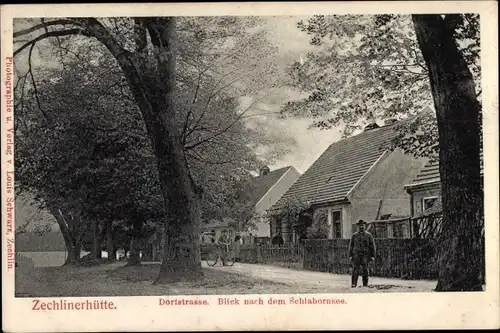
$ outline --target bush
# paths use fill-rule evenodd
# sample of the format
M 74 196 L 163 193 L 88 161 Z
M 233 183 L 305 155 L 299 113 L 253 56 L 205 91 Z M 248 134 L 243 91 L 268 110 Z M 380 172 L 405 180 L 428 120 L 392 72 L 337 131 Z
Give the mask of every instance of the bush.
M 328 218 L 328 211 L 325 209 L 319 209 L 314 212 L 313 218 L 313 222 L 311 226 L 307 228 L 307 239 L 324 239 L 328 238 L 329 231 Z

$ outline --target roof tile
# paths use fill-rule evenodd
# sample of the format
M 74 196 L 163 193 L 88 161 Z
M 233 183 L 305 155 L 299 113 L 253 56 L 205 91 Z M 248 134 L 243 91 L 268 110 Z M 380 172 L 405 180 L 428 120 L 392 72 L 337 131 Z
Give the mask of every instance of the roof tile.
M 246 188 L 245 193 L 247 197 L 254 205 L 258 203 L 262 198 L 280 179 L 292 166 L 288 166 L 278 169 L 274 170 L 262 176 L 257 176 L 252 179 Z
M 355 185 L 359 180 L 380 157 L 387 147 L 388 143 L 398 134 L 395 130 L 400 122 L 390 125 L 370 130 L 351 137 L 333 143 L 325 151 L 301 177 L 291 187 L 273 207 L 274 209 L 278 209 L 289 199 L 300 198 L 313 204 L 319 204 L 344 199 L 348 193 Z
M 416 185 L 426 183 L 440 182 L 439 161 L 436 159 L 430 159 L 413 181 L 411 185 Z M 483 171 L 483 153 L 481 148 L 480 154 L 481 174 Z

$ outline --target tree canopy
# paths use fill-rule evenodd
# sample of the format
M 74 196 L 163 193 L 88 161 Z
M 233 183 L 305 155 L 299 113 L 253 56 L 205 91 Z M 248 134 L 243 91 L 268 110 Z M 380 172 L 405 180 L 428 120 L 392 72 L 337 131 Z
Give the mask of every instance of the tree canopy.
M 427 67 L 423 59 L 415 34 L 410 15 L 317 15 L 308 20 L 298 22 L 297 28 L 310 35 L 310 43 L 318 48 L 292 64 L 289 69 L 289 84 L 303 93 L 305 98 L 287 103 L 282 110 L 284 116 L 306 116 L 312 118 L 312 125 L 321 128 L 344 126 L 344 135 L 349 136 L 368 123 L 388 119 L 400 119 L 415 116 L 412 122 L 408 122 L 394 142 L 394 146 L 419 156 L 437 156 L 437 131 L 435 113 L 425 111 L 427 106 L 432 105 L 432 98 Z M 479 16 L 474 14 L 463 14 L 454 27 L 453 36 L 465 59 L 473 75 L 476 86 L 480 87 L 481 70 L 479 56 L 480 45 L 479 30 Z
M 80 36 L 66 35 L 57 29 L 58 25 L 81 26 L 81 21 L 55 20 L 29 21 L 23 23 L 31 28 L 13 33 L 15 37 L 30 35 L 33 39 L 15 52 L 27 51 L 27 66 L 18 66 L 16 123 L 19 140 L 16 158 L 19 188 L 35 193 L 38 203 L 46 205 L 49 200 L 58 207 L 80 212 L 88 219 L 114 220 L 130 222 L 139 216 L 146 221 L 159 221 L 164 218 L 163 205 L 154 154 L 138 105 L 127 81 L 115 58 L 110 57 L 99 41 Z M 274 49 L 267 41 L 257 19 L 251 18 L 186 18 L 179 19 L 177 27 L 178 38 L 177 49 L 176 93 L 174 118 L 185 156 L 185 162 L 193 181 L 203 190 L 202 202 L 203 220 L 231 216 L 235 217 L 251 215 L 251 208 L 236 200 L 240 185 L 251 178 L 250 171 L 257 169 L 258 161 L 252 147 L 261 144 L 269 145 L 276 142 L 274 137 L 245 125 L 245 121 L 257 103 L 272 95 L 277 75 L 272 59 Z M 137 30 L 132 19 L 111 19 L 102 20 L 104 24 L 119 37 L 125 49 L 139 47 L 130 43 L 131 33 Z M 43 58 L 50 66 L 39 67 L 32 63 Z M 240 101 L 242 96 L 250 100 L 243 109 Z M 41 25 L 43 30 L 33 28 Z M 40 37 L 55 37 L 47 40 Z

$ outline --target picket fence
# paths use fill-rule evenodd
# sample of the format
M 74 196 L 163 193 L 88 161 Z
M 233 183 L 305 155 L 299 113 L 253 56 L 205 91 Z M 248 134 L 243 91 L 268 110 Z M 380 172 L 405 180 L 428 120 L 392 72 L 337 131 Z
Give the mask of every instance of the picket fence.
M 377 251 L 376 257 L 374 262 L 370 264 L 370 269 L 373 276 L 407 279 L 433 279 L 437 278 L 438 270 L 438 259 L 435 246 L 427 240 L 413 239 L 376 239 Z M 349 240 L 342 239 L 338 240 L 314 240 L 306 241 L 304 245 L 304 253 L 303 268 L 311 270 L 341 274 L 349 274 L 351 271 L 351 262 L 349 261 L 348 252 Z

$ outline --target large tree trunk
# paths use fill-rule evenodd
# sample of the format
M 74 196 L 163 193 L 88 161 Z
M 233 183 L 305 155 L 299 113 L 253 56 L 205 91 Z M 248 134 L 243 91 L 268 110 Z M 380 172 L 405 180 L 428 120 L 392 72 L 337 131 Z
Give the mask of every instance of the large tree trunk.
M 144 24 L 151 38 L 156 53 L 156 61 L 153 69 L 148 64 L 144 70 L 142 82 L 137 82 L 136 77 L 127 76 L 130 85 L 143 115 L 156 157 L 162 191 L 168 216 L 165 223 L 165 244 L 161 266 L 155 283 L 183 280 L 191 280 L 198 279 L 202 276 L 200 252 L 199 229 L 201 219 L 200 215 L 199 194 L 190 176 L 174 114 L 175 66 L 175 18 L 149 18 L 144 20 Z
M 71 245 L 66 244 L 67 254 L 66 260 L 65 261 L 65 265 L 69 264 L 73 264 L 79 261 L 81 256 L 81 245 L 77 245 L 69 244 Z
M 112 223 L 110 220 L 106 225 L 105 227 L 106 231 L 106 250 L 108 254 L 108 262 L 112 262 L 116 260 L 116 249 L 114 248 L 113 239 L 113 228 Z
M 140 254 L 139 239 L 135 236 L 133 236 L 130 242 L 130 254 L 127 262 L 127 266 L 137 266 L 141 264 Z
M 56 220 L 64 239 L 67 252 L 67 255 L 65 261 L 65 265 L 70 264 L 74 264 L 80 259 L 81 255 L 81 248 L 84 236 L 87 230 L 86 226 L 74 225 L 75 222 L 67 219 L 65 217 L 61 210 L 54 205 L 49 205 L 49 210 Z M 78 218 L 77 222 L 81 222 Z
M 479 121 L 480 105 L 477 100 L 472 75 L 454 40 L 452 21 L 460 17 L 448 14 L 445 19 L 438 15 L 412 15 L 418 42 L 429 71 L 430 81 L 437 117 L 439 136 L 439 164 L 442 190 L 443 224 L 440 257 L 440 271 L 436 291 L 482 291 L 480 278 L 481 268 L 481 234 L 480 209 L 481 205 L 480 174 L 480 130 Z
M 143 222 L 140 216 L 133 216 L 133 224 L 132 237 L 130 241 L 130 255 L 128 259 L 127 266 L 136 266 L 141 264 L 140 252 L 142 249 L 140 245 L 142 238 L 142 234 Z
M 102 252 L 100 235 L 99 231 L 98 222 L 97 220 L 93 220 L 91 224 L 92 232 L 92 240 L 93 238 L 92 247 L 92 254 L 95 259 L 101 259 L 102 257 Z
M 142 114 L 157 162 L 161 187 L 166 209 L 168 213 L 165 231 L 166 243 L 163 259 L 156 282 L 198 279 L 202 277 L 200 250 L 199 230 L 201 221 L 199 200 L 201 191 L 196 187 L 190 175 L 179 131 L 175 121 L 174 96 L 176 80 L 175 30 L 176 22 L 174 17 L 135 18 L 136 25 L 135 34 L 136 49 L 133 53 L 122 48 L 109 30 L 93 18 L 85 19 L 89 27 L 83 33 L 96 38 L 107 47 L 116 59 L 123 72 L 129 87 Z M 146 31 L 149 35 L 153 49 L 151 53 L 146 46 L 148 42 Z

